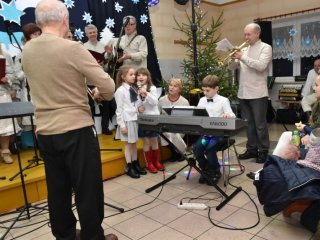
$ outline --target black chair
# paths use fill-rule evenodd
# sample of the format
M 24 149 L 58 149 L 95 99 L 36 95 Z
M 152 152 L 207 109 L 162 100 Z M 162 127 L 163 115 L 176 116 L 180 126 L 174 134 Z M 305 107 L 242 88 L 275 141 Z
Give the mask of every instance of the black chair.
M 226 172 L 226 167 L 230 173 L 231 168 L 235 166 L 240 168 L 242 172 L 241 164 L 240 161 L 238 157 L 238 153 L 235 144 L 236 140 L 229 137 L 225 136 L 227 137 L 224 137 L 223 143 L 219 149 L 218 148 L 217 152 L 222 152 L 222 158 L 221 162 L 222 174 L 224 185 L 225 186 L 227 186 L 227 182 L 228 180 Z M 237 163 L 231 164 L 230 161 L 230 147 L 233 147 L 233 150 L 235 154 L 236 162 Z M 189 179 L 192 168 L 192 166 L 190 166 L 189 171 L 187 175 L 187 180 Z M 224 155 L 227 154 L 226 156 Z

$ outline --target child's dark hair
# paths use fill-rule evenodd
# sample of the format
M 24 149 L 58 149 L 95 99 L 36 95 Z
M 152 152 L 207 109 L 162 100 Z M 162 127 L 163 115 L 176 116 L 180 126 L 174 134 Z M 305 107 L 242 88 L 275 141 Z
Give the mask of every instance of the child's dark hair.
M 124 82 L 124 78 L 123 80 L 122 76 L 127 74 L 130 69 L 133 69 L 133 67 L 129 65 L 122 65 L 118 70 L 116 77 L 116 88 L 119 88 L 122 84 Z
M 214 88 L 218 86 L 219 86 L 219 78 L 215 75 L 207 75 L 202 81 L 202 87 L 207 87 Z
M 146 68 L 140 68 L 136 70 L 136 80 L 139 74 L 146 75 L 147 77 L 147 87 L 146 89 L 149 93 L 150 91 L 151 86 L 153 86 L 153 85 L 150 71 Z

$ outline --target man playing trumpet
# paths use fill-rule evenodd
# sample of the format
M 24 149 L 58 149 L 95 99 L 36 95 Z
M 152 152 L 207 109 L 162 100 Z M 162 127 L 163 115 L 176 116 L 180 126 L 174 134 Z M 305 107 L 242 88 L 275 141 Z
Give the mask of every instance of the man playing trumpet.
M 248 47 L 234 52 L 228 65 L 229 70 L 240 69 L 240 74 L 238 96 L 240 102 L 241 114 L 242 118 L 248 120 L 246 151 L 238 156 L 240 160 L 255 158 L 257 163 L 264 163 L 268 154 L 269 146 L 269 138 L 266 115 L 267 115 L 268 97 L 267 77 L 268 73 L 268 67 L 272 59 L 272 50 L 271 46 L 261 41 L 260 37 L 261 29 L 259 25 L 255 23 L 250 23 L 244 27 L 244 36 L 246 41 L 249 45 Z

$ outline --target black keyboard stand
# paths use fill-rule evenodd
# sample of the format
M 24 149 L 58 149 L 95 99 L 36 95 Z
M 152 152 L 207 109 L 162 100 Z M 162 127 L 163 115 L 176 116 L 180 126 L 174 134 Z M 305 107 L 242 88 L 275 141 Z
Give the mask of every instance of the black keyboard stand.
M 15 148 L 18 149 L 17 145 L 17 141 L 15 119 L 17 117 L 21 117 L 28 116 L 32 117 L 34 113 L 34 108 L 31 102 L 10 102 L 8 103 L 0 103 L 0 119 L 12 118 L 12 120 L 14 131 L 14 140 Z M 16 218 L 3 234 L 0 239 L 5 239 L 5 237 L 10 231 L 13 228 L 17 221 L 21 220 L 30 219 L 30 213 L 29 208 L 31 207 L 28 201 L 27 196 L 26 188 L 24 178 L 23 170 L 22 168 L 20 154 L 18 150 L 17 155 L 18 161 L 19 171 L 18 175 L 20 175 L 21 182 L 24 200 L 24 206 L 16 210 L 19 212 L 18 216 Z M 27 216 L 25 218 L 21 218 L 23 214 L 26 211 Z
M 196 161 L 194 158 L 189 158 L 178 149 L 162 132 L 159 132 L 160 136 L 165 139 L 168 143 L 172 145 L 175 149 L 178 152 L 183 156 L 186 161 L 187 159 L 187 164 L 174 173 L 169 177 L 161 182 L 145 190 L 146 194 L 165 184 L 176 178 L 176 175 L 180 172 L 187 167 L 192 167 L 204 177 L 225 199 L 216 207 L 216 211 L 221 209 L 234 197 L 243 189 L 241 187 L 237 187 L 235 191 L 229 195 L 226 194 L 216 183 L 212 182 L 212 179 L 202 172 L 202 170 L 197 166 Z
M 112 208 L 117 210 L 122 213 L 124 212 L 124 208 L 121 208 L 111 204 L 105 203 L 104 204 L 104 205 Z

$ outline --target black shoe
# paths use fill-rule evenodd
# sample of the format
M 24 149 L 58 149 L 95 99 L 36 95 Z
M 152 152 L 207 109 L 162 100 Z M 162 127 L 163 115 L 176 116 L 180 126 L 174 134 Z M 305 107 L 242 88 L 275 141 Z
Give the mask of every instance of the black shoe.
M 141 175 L 146 175 L 147 173 L 147 171 L 145 169 L 141 168 L 138 160 L 134 160 L 133 162 L 132 160 L 132 165 L 136 172 Z
M 118 240 L 118 237 L 114 234 L 113 233 L 105 235 L 105 240 Z
M 268 153 L 267 151 L 262 151 L 258 153 L 258 158 L 256 159 L 256 163 L 261 163 L 261 164 L 265 163 L 266 159 L 267 159 Z
M 239 154 L 239 159 L 241 160 L 245 160 L 253 158 L 257 158 L 258 157 L 258 153 L 255 151 L 246 150 L 243 154 Z
M 136 172 L 136 171 L 132 165 L 131 163 L 128 163 L 126 167 L 126 174 L 132 178 L 140 178 L 140 174 Z
M 111 132 L 108 128 L 107 130 L 103 130 L 102 133 L 106 135 L 112 135 L 112 130 Z
M 170 162 L 179 162 L 184 161 L 184 158 L 182 154 L 175 152 L 173 152 L 171 157 L 169 161 Z
M 206 179 L 201 175 L 198 181 L 200 184 L 204 184 L 207 183 Z
M 221 174 L 220 169 L 209 169 L 211 170 L 206 170 L 205 173 L 204 173 L 207 179 L 205 179 L 206 184 L 210 186 L 212 186 L 216 185 L 221 177 Z M 200 183 L 200 178 L 199 181 Z
M 246 176 L 251 179 L 254 180 L 255 180 L 255 173 L 253 172 L 249 172 L 249 174 L 248 172 Z

